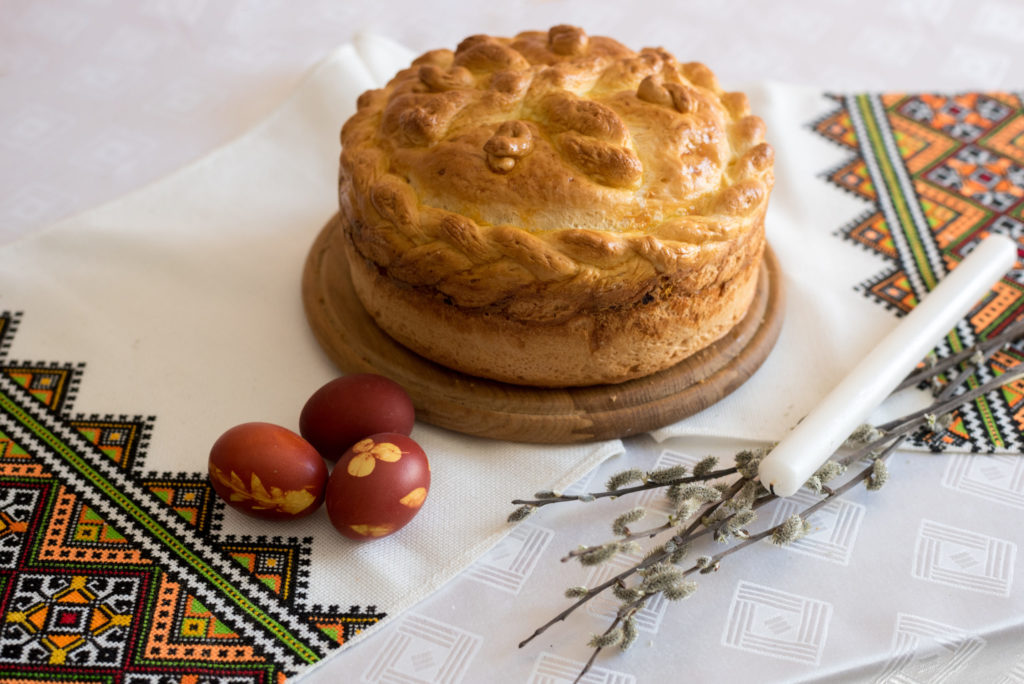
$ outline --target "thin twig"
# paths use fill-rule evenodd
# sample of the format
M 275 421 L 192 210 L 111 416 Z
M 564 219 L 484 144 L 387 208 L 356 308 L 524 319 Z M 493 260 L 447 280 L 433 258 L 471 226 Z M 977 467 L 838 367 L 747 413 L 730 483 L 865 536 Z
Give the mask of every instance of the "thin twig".
M 995 390 L 1008 383 L 1024 377 L 1024 364 L 1020 364 L 984 383 L 952 398 L 937 401 L 925 408 L 896 419 L 877 427 L 881 430 L 894 432 L 893 426 L 903 424 L 907 421 L 912 421 L 930 414 L 937 416 L 947 413 L 982 395 Z M 964 381 L 968 376 L 964 373 Z
M 1001 333 L 988 339 L 975 344 L 941 360 L 932 365 L 911 373 L 893 392 L 915 386 L 930 379 L 970 358 L 980 351 L 989 355 L 996 350 L 1024 335 L 1024 320 L 1015 323 L 1008 327 Z
M 646 558 L 636 565 L 621 572 L 593 589 L 588 590 L 587 594 L 577 600 L 577 601 L 537 629 L 527 638 L 519 643 L 519 649 L 523 647 L 550 627 L 568 617 L 573 611 L 604 591 L 643 569 L 663 560 L 667 554 L 651 556 Z
M 614 541 L 620 543 L 625 543 L 639 539 L 646 538 L 652 538 L 672 528 L 671 522 L 667 522 L 660 525 L 642 530 L 638 532 L 630 532 L 627 534 L 619 537 Z M 597 548 L 602 545 L 595 546 L 587 546 L 572 550 L 568 552 L 561 558 L 561 562 L 566 562 L 574 558 L 585 554 L 592 549 Z
M 822 498 L 801 511 L 799 515 L 805 519 L 834 499 L 841 496 L 872 474 L 873 465 L 864 469 L 835 489 L 830 491 Z M 708 565 L 712 565 L 735 553 L 774 534 L 782 526 L 780 524 L 749 537 L 735 544 L 729 548 L 711 557 Z M 897 440 L 881 454 L 877 458 L 884 461 L 897 447 L 901 440 Z M 688 576 L 708 566 L 694 565 L 686 570 L 684 574 Z
M 623 623 L 639 610 L 648 599 L 650 595 L 645 595 L 627 605 L 622 607 L 616 614 L 616 616 L 602 635 L 605 636 L 611 633 L 621 623 Z M 603 650 L 604 646 L 597 646 L 584 666 L 573 681 L 576 684 L 589 672 L 597 658 L 599 653 Z
M 594 492 L 577 495 L 561 495 L 547 498 L 523 499 L 516 499 L 510 502 L 514 505 L 526 505 L 538 507 L 554 503 L 573 501 L 588 501 L 601 498 L 617 497 L 638 492 L 681 484 L 688 484 L 716 479 L 736 473 L 736 467 L 732 467 L 713 471 L 700 475 L 693 475 L 660 482 L 649 481 L 639 485 L 613 490 Z

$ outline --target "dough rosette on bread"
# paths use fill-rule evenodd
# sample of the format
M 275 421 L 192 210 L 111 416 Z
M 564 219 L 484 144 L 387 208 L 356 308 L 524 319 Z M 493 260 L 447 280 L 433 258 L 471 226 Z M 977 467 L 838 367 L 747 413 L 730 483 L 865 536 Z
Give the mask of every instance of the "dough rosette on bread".
M 362 94 L 356 114 L 343 125 L 339 190 L 341 226 L 331 241 L 338 258 L 347 258 L 357 295 L 378 324 L 405 346 L 444 365 L 469 374 L 518 384 L 564 386 L 620 382 L 662 370 L 718 339 L 742 318 L 753 296 L 764 243 L 763 220 L 773 182 L 773 155 L 761 119 L 750 114 L 746 95 L 721 90 L 713 73 L 700 62 L 681 63 L 662 48 L 634 51 L 607 37 L 589 36 L 577 27 L 557 26 L 546 32 L 525 32 L 510 38 L 471 35 L 454 50 L 435 50 L 422 55 L 383 88 Z

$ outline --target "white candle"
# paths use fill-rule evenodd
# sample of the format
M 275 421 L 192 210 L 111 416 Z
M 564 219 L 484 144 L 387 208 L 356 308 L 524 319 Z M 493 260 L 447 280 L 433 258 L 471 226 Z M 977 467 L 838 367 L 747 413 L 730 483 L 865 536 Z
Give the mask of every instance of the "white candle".
M 777 495 L 785 497 L 795 494 L 814 473 L 889 395 L 926 354 L 1016 262 L 1017 243 L 1005 236 L 994 234 L 986 238 L 919 303 L 761 462 L 759 472 L 760 481 Z

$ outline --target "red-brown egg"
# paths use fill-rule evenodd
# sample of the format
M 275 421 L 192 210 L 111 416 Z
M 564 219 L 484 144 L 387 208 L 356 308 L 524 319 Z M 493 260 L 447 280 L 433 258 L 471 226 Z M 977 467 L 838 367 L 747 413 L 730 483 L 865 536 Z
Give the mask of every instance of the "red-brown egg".
M 370 373 L 363 373 L 339 377 L 325 384 L 309 397 L 300 414 L 299 431 L 325 458 L 336 462 L 354 443 L 372 434 L 387 432 L 409 435 L 414 425 L 415 413 L 412 401 L 401 385 L 383 376 Z
M 429 462 L 422 448 L 410 437 L 397 433 L 380 433 L 364 438 L 347 450 L 335 467 L 327 484 L 326 507 L 331 522 L 340 533 L 352 539 L 367 539 L 385 536 L 397 531 L 409 522 L 419 511 L 429 491 L 431 476 Z
M 289 519 L 303 517 L 313 512 L 322 504 L 328 476 L 327 466 L 318 452 L 301 436 L 283 427 L 263 422 L 251 422 L 238 425 L 226 431 L 212 446 L 209 457 L 209 478 L 216 492 L 225 502 L 244 513 L 260 518 L 275 519 Z

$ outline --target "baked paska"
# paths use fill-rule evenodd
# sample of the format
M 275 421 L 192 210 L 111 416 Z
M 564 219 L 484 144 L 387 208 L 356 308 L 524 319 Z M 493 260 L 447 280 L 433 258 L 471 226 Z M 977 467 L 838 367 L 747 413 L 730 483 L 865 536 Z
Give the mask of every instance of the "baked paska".
M 354 289 L 364 307 L 382 329 L 406 347 L 438 363 L 467 374 L 517 384 L 553 387 L 616 383 L 661 371 L 719 339 L 744 316 L 755 290 L 764 244 L 764 217 L 773 183 L 773 154 L 761 119 L 751 114 L 745 94 L 722 91 L 710 69 L 697 62 L 681 63 L 661 48 L 630 49 L 616 41 L 565 25 L 511 37 L 471 36 L 452 49 L 424 53 L 382 88 L 362 94 L 355 114 L 342 126 L 339 182 L 340 227 L 330 238 L 331 258 L 347 259 Z

